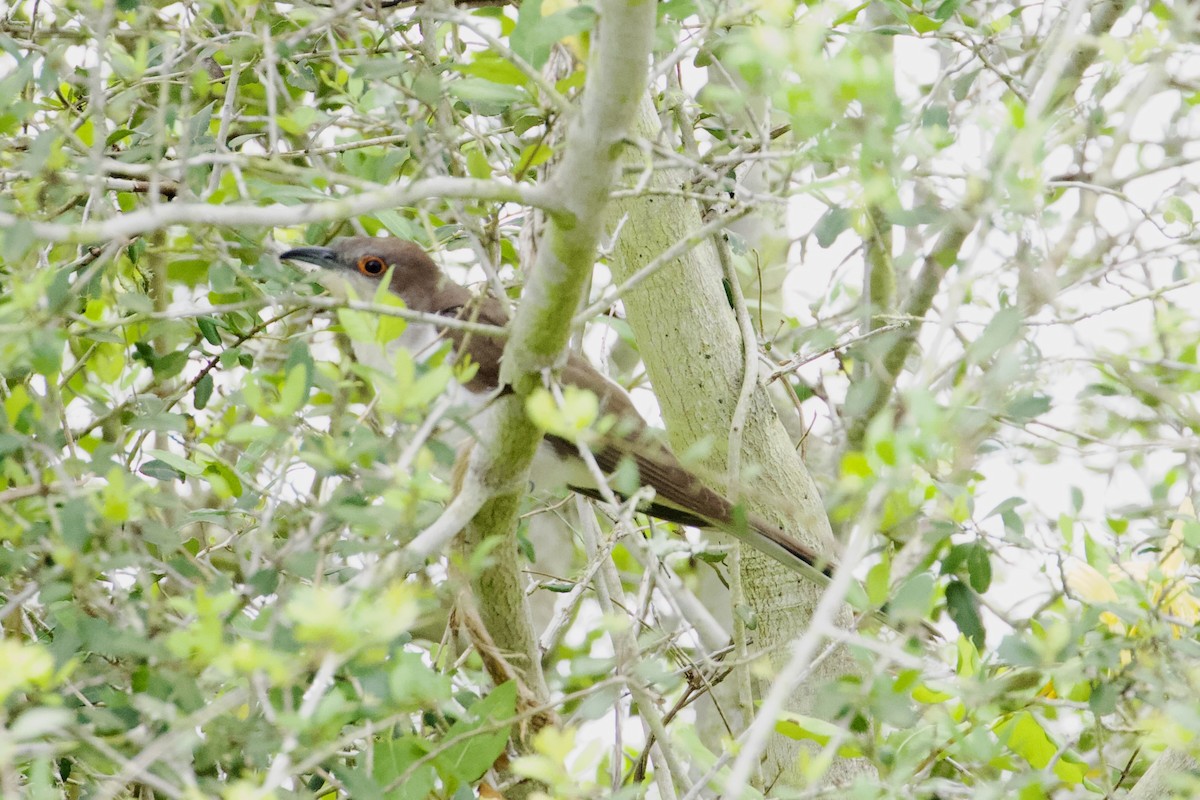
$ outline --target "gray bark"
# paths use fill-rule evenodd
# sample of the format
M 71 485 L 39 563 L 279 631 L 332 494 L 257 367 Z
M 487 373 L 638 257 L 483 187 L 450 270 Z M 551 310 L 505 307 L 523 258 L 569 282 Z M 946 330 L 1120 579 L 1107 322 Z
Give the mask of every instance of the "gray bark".
M 681 453 L 697 442 L 708 440 L 713 446 L 704 464 L 712 474 L 725 475 L 728 435 L 744 373 L 742 338 L 722 281 L 722 271 L 713 242 L 705 238 L 687 254 L 653 275 L 623 297 L 627 316 L 635 332 L 674 447 Z M 800 460 L 761 385 L 753 394 L 743 438 L 739 495 L 751 510 L 777 522 L 807 544 L 828 552 L 832 539 L 829 523 L 813 480 Z M 786 660 L 784 645 L 806 630 L 819 595 L 818 587 L 797 581 L 795 575 L 756 551 L 741 552 L 741 571 L 747 599 L 757 619 L 751 649 L 767 651 L 776 668 Z M 611 227 L 621 226 L 614 247 L 613 272 L 618 283 L 677 242 L 692 236 L 702 223 L 696 203 L 676 196 L 646 194 L 614 204 Z M 848 653 L 842 651 L 820 664 L 810 682 L 796 691 L 789 709 L 802 714 L 814 714 L 817 686 L 857 670 Z M 794 777 L 798 744 L 776 735 L 764 755 L 763 774 L 769 783 L 781 775 Z M 653 141 L 661 135 L 653 103 L 644 100 L 635 134 Z M 827 778 L 838 783 L 868 769 L 862 762 L 836 761 Z M 684 179 L 680 173 L 660 170 L 648 181 L 647 189 L 679 189 Z M 849 608 L 842 608 L 837 624 L 849 624 Z M 629 165 L 641 164 L 640 154 L 630 152 Z
M 1128 800 L 1164 800 L 1168 798 L 1196 797 L 1195 792 L 1200 783 L 1200 767 L 1189 755 L 1173 749 L 1168 749 L 1160 755 L 1128 794 Z

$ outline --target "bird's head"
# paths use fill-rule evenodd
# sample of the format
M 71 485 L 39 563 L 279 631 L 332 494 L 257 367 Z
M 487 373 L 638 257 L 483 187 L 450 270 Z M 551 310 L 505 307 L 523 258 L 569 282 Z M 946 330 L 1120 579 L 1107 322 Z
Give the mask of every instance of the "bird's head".
M 288 250 L 280 255 L 281 259 L 300 261 L 330 270 L 346 277 L 370 297 L 391 271 L 390 290 L 401 297 L 410 309 L 437 312 L 444 309 L 437 307 L 448 286 L 455 286 L 444 278 L 439 268 L 420 246 L 410 241 L 393 238 L 359 237 L 348 237 L 335 240 L 325 247 L 301 247 Z

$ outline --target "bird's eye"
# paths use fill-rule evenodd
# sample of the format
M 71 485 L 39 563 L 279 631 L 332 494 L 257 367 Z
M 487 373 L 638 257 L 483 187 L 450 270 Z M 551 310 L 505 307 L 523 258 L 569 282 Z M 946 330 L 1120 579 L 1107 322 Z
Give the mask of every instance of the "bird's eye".
M 386 263 L 381 259 L 374 256 L 365 256 L 358 260 L 358 268 L 364 275 L 371 276 L 380 276 L 386 269 Z

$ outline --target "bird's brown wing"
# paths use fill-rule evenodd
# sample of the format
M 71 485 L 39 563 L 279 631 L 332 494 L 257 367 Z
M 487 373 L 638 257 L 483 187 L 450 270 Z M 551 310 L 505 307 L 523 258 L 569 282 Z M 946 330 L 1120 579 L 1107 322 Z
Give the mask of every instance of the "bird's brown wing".
M 637 468 L 640 483 L 655 489 L 656 499 L 643 511 L 661 519 L 698 527 L 715 527 L 770 556 L 806 577 L 823 585 L 831 577 L 835 565 L 831 560 L 793 538 L 781 529 L 756 515 L 741 512 L 727 499 L 712 489 L 691 471 L 682 466 L 667 447 L 644 432 L 638 438 L 605 437 L 591 450 L 598 466 L 606 474 L 613 473 L 624 459 L 631 459 Z M 562 456 L 574 455 L 577 451 L 573 443 L 555 436 L 547 436 L 546 441 Z M 576 491 L 597 498 L 600 492 L 587 487 L 571 487 Z
M 656 497 L 648 512 L 663 519 L 689 525 L 721 529 L 814 580 L 824 584 L 832 574 L 833 562 L 760 517 L 742 513 L 695 474 L 682 465 L 667 446 L 653 436 L 628 395 L 621 387 L 603 376 L 584 358 L 572 355 L 562 372 L 562 381 L 594 390 L 598 385 L 601 413 L 616 417 L 616 426 L 593 450 L 597 463 L 606 474 L 611 474 L 625 458 L 632 459 L 637 468 L 640 482 L 655 489 Z M 555 437 L 547 437 L 556 451 L 565 456 L 576 452 L 574 443 Z

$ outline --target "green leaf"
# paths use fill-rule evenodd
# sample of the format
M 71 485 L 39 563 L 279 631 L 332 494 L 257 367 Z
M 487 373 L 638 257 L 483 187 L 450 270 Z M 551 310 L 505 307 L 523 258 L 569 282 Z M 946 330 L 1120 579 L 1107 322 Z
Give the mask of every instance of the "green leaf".
M 881 6 L 887 9 L 894 18 L 901 20 L 906 19 L 908 12 L 907 6 L 900 0 L 879 0 Z
M 561 407 L 549 391 L 540 387 L 530 394 L 526 401 L 526 409 L 531 421 L 541 429 L 551 434 L 573 441 L 580 437 L 597 420 L 599 413 L 599 401 L 595 393 L 572 385 L 563 386 L 562 402 Z
M 500 55 L 491 51 L 481 51 L 469 63 L 458 65 L 452 68 L 464 75 L 483 79 L 492 83 L 514 86 L 524 86 L 529 82 L 529 78 L 511 62 Z
M 163 380 L 175 377 L 181 373 L 188 361 L 188 351 L 175 351 L 155 359 L 151 365 L 156 378 Z
M 1087 699 L 1091 712 L 1098 717 L 1110 715 L 1116 712 L 1119 698 L 1119 691 L 1113 684 L 1105 682 L 1093 685 Z
M 410 351 L 406 348 L 401 348 L 396 351 L 392 360 L 393 375 L 397 390 L 401 392 L 406 392 L 415 380 L 416 364 Z
M 868 600 L 873 607 L 879 608 L 887 601 L 890 588 L 890 562 L 885 559 L 872 566 L 868 572 L 865 584 Z
M 407 328 L 408 322 L 399 316 L 380 314 L 376 318 L 376 325 L 375 340 L 378 344 L 386 345 L 402 335 Z M 381 306 L 396 308 L 404 308 L 405 304 L 401 298 L 389 290 L 393 273 L 390 269 L 385 279 L 381 280 L 373 298 L 374 303 Z
M 361 769 L 348 766 L 338 765 L 330 770 L 339 781 L 344 784 L 350 797 L 375 798 L 385 798 L 382 787 L 377 783 Z
M 436 783 L 436 771 L 430 762 L 408 773 L 410 766 L 428 753 L 428 743 L 410 736 L 398 738 L 389 733 L 381 736 L 373 745 L 373 766 L 372 779 L 381 787 L 388 787 L 407 773 L 407 779 L 397 787 L 398 794 L 388 794 L 387 797 L 397 797 L 406 800 L 422 800 L 433 796 Z
M 105 145 L 107 147 L 111 147 L 124 139 L 134 135 L 137 132 L 124 128 L 120 128 L 107 135 Z
M 155 459 L 147 462 L 139 469 L 140 473 L 149 477 L 164 481 L 177 480 L 184 480 L 186 476 L 181 472 L 163 461 Z
M 196 322 L 199 329 L 204 338 L 211 344 L 217 346 L 221 345 L 221 338 L 214 319 L 202 316 L 197 318 Z
M 193 405 L 196 410 L 201 410 L 205 408 L 213 392 L 214 382 L 211 372 L 206 372 L 197 382 L 194 390 L 193 399 Z
M 352 341 L 365 343 L 374 341 L 376 332 L 378 328 L 378 318 L 368 313 L 339 307 L 337 311 L 338 322 Z
M 172 281 L 178 281 L 194 287 L 210 277 L 211 259 L 205 258 L 181 258 L 170 261 L 167 267 L 168 279 Z
M 30 223 L 22 219 L 17 219 L 8 223 L 0 232 L 0 241 L 2 245 L 0 249 L 0 259 L 9 263 L 19 263 L 38 240 Z
M 30 349 L 31 359 L 30 363 L 36 373 L 54 379 L 61 370 L 63 353 L 63 336 L 58 330 L 35 338 Z
M 789 712 L 785 712 L 777 722 L 775 729 L 780 734 L 797 741 L 812 741 L 823 747 L 832 741 L 843 738 L 844 731 L 839 725 L 814 717 Z M 846 758 L 862 757 L 863 751 L 848 739 L 838 750 L 839 757 Z
M 984 519 L 988 519 L 994 516 L 1002 515 L 1019 507 L 1027 503 L 1024 498 L 1014 496 L 1006 499 L 994 507 L 989 513 L 984 516 Z
M 419 233 L 419 228 L 412 221 L 394 210 L 386 209 L 375 213 L 375 218 L 394 236 L 404 239 L 414 239 Z
M 851 226 L 851 213 L 845 209 L 835 206 L 829 208 L 818 221 L 813 230 L 819 245 L 823 248 L 829 248 L 839 236 Z
M 989 589 L 992 578 L 992 571 L 990 561 L 990 555 L 986 547 L 980 544 L 976 544 L 971 548 L 967 558 L 967 565 L 971 586 L 976 592 L 983 594 Z
M 659 3 L 659 9 L 662 14 L 673 18 L 677 20 L 683 20 L 697 12 L 697 6 L 695 0 L 667 0 Z
M 927 573 L 918 573 L 899 585 L 888 605 L 889 613 L 900 619 L 919 619 L 924 617 L 929 608 L 932 598 L 934 586 L 933 577 Z
M 1084 536 L 1084 552 L 1086 562 L 1093 567 L 1102 572 L 1106 571 L 1111 563 L 1111 559 L 1107 551 L 1085 529 Z
M 186 458 L 165 450 L 150 449 L 145 452 L 170 465 L 174 469 L 183 474 L 191 476 L 199 476 L 203 471 L 202 467 Z
M 546 17 L 542 17 L 542 0 L 523 0 L 519 8 L 517 24 L 510 36 L 510 44 L 515 52 L 536 69 L 540 69 L 548 59 L 552 46 L 565 38 L 591 31 L 598 17 L 592 7 L 578 6 L 557 11 Z
M 444 363 L 425 373 L 413 383 L 407 397 L 407 402 L 410 408 L 422 408 L 426 406 L 443 392 L 453 376 L 453 368 L 449 365 Z
M 1023 422 L 1031 420 L 1047 412 L 1051 407 L 1051 400 L 1048 395 L 1022 395 L 1011 401 L 1006 408 L 1006 416 L 1014 422 Z
M 505 109 L 517 102 L 524 100 L 527 95 L 520 89 L 495 83 L 485 80 L 473 78 L 464 78 L 453 82 L 448 87 L 448 92 L 451 96 L 471 104 L 477 104 L 483 106 L 494 106 L 496 112 Z M 487 113 L 491 109 L 483 108 L 480 113 Z
M 63 540 L 78 553 L 86 550 L 92 537 L 91 515 L 91 507 L 85 498 L 77 497 L 68 500 L 64 503 L 58 514 Z
M 1190 227 L 1194 222 L 1194 214 L 1190 206 L 1183 198 L 1176 196 L 1171 196 L 1163 203 L 1163 216 L 1164 222 L 1169 223 L 1179 221 L 1184 223 Z
M 956 580 L 947 585 L 945 593 L 948 614 L 962 633 L 969 638 L 976 648 L 981 651 L 984 647 L 986 634 L 979 613 L 977 599 L 973 592 L 962 582 Z
M 438 705 L 449 700 L 452 695 L 453 688 L 448 677 L 430 668 L 417 653 L 401 652 L 394 657 L 391 671 L 388 677 L 388 683 L 392 702 L 405 709 L 416 709 Z
M 609 476 L 609 483 L 616 492 L 629 496 L 638 490 L 641 486 L 639 469 L 634 458 L 630 456 L 623 456 L 618 462 L 616 469 Z
M 919 33 L 930 33 L 938 30 L 941 26 L 941 21 L 937 20 L 916 12 L 908 13 L 908 22 L 915 31 Z
M 218 496 L 225 498 L 237 498 L 242 496 L 244 490 L 241 480 L 235 471 L 223 463 L 217 462 L 211 462 L 203 469 L 203 475 Z
M 275 438 L 277 431 L 267 426 L 250 423 L 240 423 L 230 428 L 227 437 L 228 441 L 237 444 L 242 444 L 254 442 L 266 442 Z
M 946 129 L 950 128 L 949 109 L 945 104 L 936 104 L 924 110 L 921 116 L 921 126 L 924 128 L 936 127 Z M 894 215 L 892 220 L 896 221 Z
M 431 107 L 435 107 L 442 101 L 444 92 L 442 82 L 436 72 L 426 69 L 420 71 L 414 79 L 412 87 L 413 92 L 418 99 Z
M 216 102 L 207 104 L 207 105 L 187 117 L 186 122 L 189 141 L 197 147 L 204 147 L 212 142 L 210 127 Z
M 944 22 L 949 19 L 966 0 L 944 0 L 934 12 L 934 19 Z
M 273 409 L 274 413 L 281 418 L 290 416 L 299 410 L 307 400 L 311 387 L 311 373 L 306 364 L 295 364 L 288 372 L 284 383 L 280 390 L 280 399 Z
M 1058 749 L 1043 727 L 1032 714 L 1026 711 L 1019 711 L 996 727 L 996 733 L 1007 746 L 1037 769 L 1044 769 L 1055 756 Z
M 307 92 L 314 92 L 318 90 L 319 86 L 314 69 L 308 63 L 299 63 L 289 60 L 283 63 L 285 67 L 285 79 L 288 84 Z
M 470 707 L 471 720 L 461 719 L 449 728 L 445 737 L 449 739 L 477 730 L 481 732 L 456 745 L 452 746 L 436 761 L 444 775 L 452 776 L 464 783 L 471 783 L 483 775 L 503 752 L 511 732 L 511 724 L 502 726 L 495 730 L 484 731 L 479 729 L 512 719 L 515 713 L 516 685 L 511 680 L 495 688 L 487 697 Z
M 980 335 L 969 347 L 966 356 L 968 361 L 973 364 L 980 364 L 993 356 L 1000 350 L 1016 340 L 1022 326 L 1023 318 L 1018 309 L 1009 307 L 999 310 Z
M 492 177 L 492 168 L 483 152 L 477 147 L 473 147 L 466 151 L 466 164 L 468 173 L 473 177 L 480 179 L 486 179 Z
M 538 142 L 524 147 L 517 161 L 518 166 L 523 170 L 533 169 L 549 160 L 554 154 L 553 148 L 543 142 Z
M 65 732 L 67 728 L 74 720 L 74 715 L 65 709 L 44 707 L 34 708 L 22 714 L 16 719 L 10 722 L 7 733 L 18 742 L 37 739 L 50 734 L 61 731 Z

